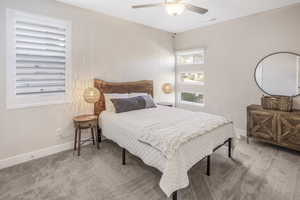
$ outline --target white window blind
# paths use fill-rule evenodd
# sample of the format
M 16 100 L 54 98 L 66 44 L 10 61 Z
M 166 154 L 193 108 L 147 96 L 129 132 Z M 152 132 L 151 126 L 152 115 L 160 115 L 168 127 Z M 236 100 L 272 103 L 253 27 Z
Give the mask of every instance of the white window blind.
M 44 17 L 31 15 L 11 10 L 7 10 L 7 17 L 8 61 L 7 65 L 8 69 L 8 102 L 9 107 L 20 107 L 34 105 L 41 105 L 55 103 L 65 103 L 70 97 L 70 76 L 71 71 L 70 66 L 71 56 L 70 51 L 71 39 L 70 32 L 71 26 L 69 22 Z

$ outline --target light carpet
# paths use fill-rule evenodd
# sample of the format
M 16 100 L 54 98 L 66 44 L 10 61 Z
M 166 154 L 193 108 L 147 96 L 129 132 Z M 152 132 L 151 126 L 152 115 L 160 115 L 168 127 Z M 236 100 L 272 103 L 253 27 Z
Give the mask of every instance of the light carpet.
M 9 168 L 0 171 L 0 200 L 7 200 L 163 200 L 168 199 L 160 189 L 158 185 L 161 173 L 155 169 L 147 166 L 139 159 L 133 155 L 127 154 L 127 166 L 121 164 L 122 149 L 112 142 L 107 140 L 102 142 L 100 151 L 91 145 L 83 147 L 80 158 L 70 150 Z M 228 159 L 226 147 L 220 149 L 212 155 L 211 176 L 206 176 L 206 160 L 201 161 L 189 171 L 190 186 L 179 191 L 178 200 L 300 200 L 300 153 L 273 146 L 252 141 L 249 146 L 242 140 L 238 145 L 234 155 L 234 160 Z

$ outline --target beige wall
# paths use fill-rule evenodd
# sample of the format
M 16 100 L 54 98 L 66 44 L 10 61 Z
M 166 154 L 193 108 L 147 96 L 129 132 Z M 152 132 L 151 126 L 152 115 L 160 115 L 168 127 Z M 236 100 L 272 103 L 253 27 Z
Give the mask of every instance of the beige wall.
M 173 45 L 171 35 L 165 32 L 115 18 L 55 2 L 54 0 L 0 0 L 0 122 L 0 160 L 23 153 L 34 151 L 71 141 L 73 135 L 72 118 L 74 114 L 92 112 L 92 106 L 85 104 L 81 96 L 83 89 L 92 84 L 91 80 L 96 77 L 111 81 L 131 81 L 145 79 L 153 79 L 155 83 L 155 96 L 157 100 L 171 101 L 175 97 L 171 95 L 164 95 L 160 88 L 163 82 L 174 82 Z M 178 34 L 174 43 L 176 49 L 185 49 L 201 47 L 207 47 L 207 62 L 204 66 L 206 74 L 205 99 L 207 105 L 203 108 L 191 108 L 198 110 L 224 115 L 234 120 L 236 127 L 246 129 L 246 106 L 253 103 L 259 103 L 262 93 L 257 87 L 253 78 L 254 69 L 257 62 L 264 56 L 275 51 L 291 51 L 300 53 L 300 5 L 293 6 L 230 21 Z M 72 104 L 57 105 L 11 110 L 6 110 L 5 43 L 5 8 L 10 8 L 35 14 L 44 15 L 61 19 L 71 20 L 73 24 L 73 74 L 74 100 Z
M 84 88 L 91 84 L 90 80 L 96 77 L 106 80 L 113 81 L 131 81 L 145 79 L 150 79 L 154 80 L 155 86 L 155 97 L 159 100 L 173 100 L 173 95 L 164 95 L 161 91 L 160 87 L 165 82 L 174 82 L 174 64 L 172 40 L 171 35 L 168 33 L 118 19 L 104 15 L 58 3 L 53 0 L 0 0 L 0 101 L 0 160 L 19 154 L 34 151 L 55 145 L 64 143 L 72 140 L 73 130 L 71 118 L 76 114 L 91 112 L 91 107 L 84 103 L 81 97 L 82 91 Z M 71 20 L 73 27 L 73 42 L 72 46 L 73 60 L 74 100 L 74 104 L 57 105 L 11 110 L 6 109 L 5 101 L 6 97 L 5 56 L 5 8 L 10 8 L 35 14 L 44 15 L 61 19 Z
M 205 98 L 206 106 L 203 108 L 197 108 L 193 107 L 192 109 L 205 111 L 224 115 L 234 120 L 236 127 L 242 129 L 246 129 L 246 106 L 255 103 L 259 103 L 262 93 L 255 84 L 253 76 L 256 64 L 261 58 L 270 53 L 277 51 L 288 51 L 300 53 L 300 26 L 299 22 L 300 16 L 300 3 L 293 6 L 279 9 L 218 24 L 178 34 L 175 41 L 175 49 L 186 49 L 200 47 L 207 47 L 207 62 L 204 66 L 206 74 Z

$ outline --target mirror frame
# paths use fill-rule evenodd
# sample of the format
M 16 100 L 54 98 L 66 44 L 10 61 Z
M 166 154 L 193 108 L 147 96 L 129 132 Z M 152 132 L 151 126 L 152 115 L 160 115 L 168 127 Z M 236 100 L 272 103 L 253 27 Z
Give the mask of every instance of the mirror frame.
M 270 96 L 284 96 L 282 95 L 278 95 L 270 94 L 267 92 L 262 88 L 261 87 L 258 83 L 256 79 L 256 72 L 259 66 L 263 61 L 269 57 L 274 56 L 272 55 L 283 54 L 291 54 L 297 56 L 299 56 L 300 58 L 300 54 L 292 52 L 284 51 L 280 51 L 276 52 L 269 54 L 261 59 L 260 60 L 257 64 L 254 71 L 254 80 L 259 89 L 264 93 Z M 300 95 L 300 92 L 299 94 L 291 96 L 289 97 L 296 97 Z

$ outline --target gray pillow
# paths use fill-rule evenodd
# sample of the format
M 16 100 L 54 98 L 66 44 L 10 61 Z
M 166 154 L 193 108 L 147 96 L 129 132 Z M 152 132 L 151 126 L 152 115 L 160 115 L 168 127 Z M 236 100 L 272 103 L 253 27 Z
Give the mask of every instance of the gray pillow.
M 145 104 L 145 108 L 153 108 L 157 107 L 153 100 L 151 96 L 147 95 L 143 95 L 142 97 L 144 98 L 146 106 Z
M 146 107 L 146 103 L 145 99 L 141 96 L 137 96 L 139 97 L 126 98 L 116 99 L 111 99 L 112 102 L 115 108 L 117 114 L 118 113 L 126 112 L 134 110 L 145 109 Z

